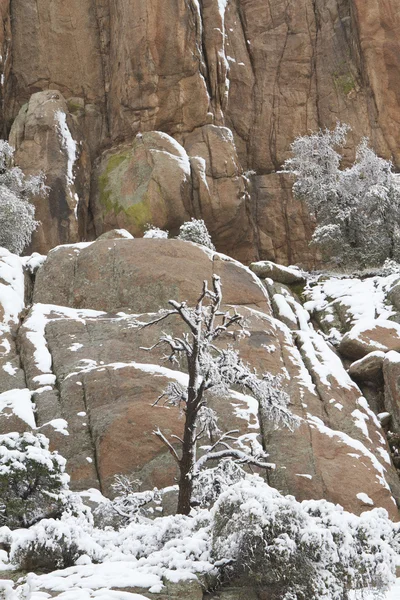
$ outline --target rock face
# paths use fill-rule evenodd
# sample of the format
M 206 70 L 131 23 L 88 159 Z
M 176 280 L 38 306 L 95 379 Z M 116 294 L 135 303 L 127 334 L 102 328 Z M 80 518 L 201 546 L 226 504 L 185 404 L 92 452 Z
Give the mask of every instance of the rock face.
M 176 472 L 172 458 L 152 432 L 158 426 L 168 435 L 181 435 L 183 424 L 178 409 L 152 405 L 171 381 L 186 382 L 183 366 L 165 363 L 162 349 L 146 350 L 156 342 L 163 331 L 180 334 L 183 325 L 172 316 L 157 325 L 143 329 L 140 325 L 154 319 L 154 313 L 166 306 L 170 298 L 193 304 L 197 299 L 202 281 L 217 273 L 221 278 L 224 306 L 233 307 L 245 317 L 248 336 L 226 335 L 220 343 L 236 346 L 242 358 L 260 373 L 269 372 L 282 377 L 282 384 L 290 396 L 292 409 L 300 418 L 300 427 L 292 431 L 273 428 L 263 406 L 258 406 L 252 398 L 232 389 L 226 397 L 209 400 L 219 417 L 221 430 L 239 429 L 240 444 L 250 447 L 260 442 L 278 467 L 267 476 L 272 485 L 301 499 L 326 498 L 358 513 L 366 509 L 362 499 L 366 494 L 376 506 L 384 506 L 395 519 L 398 512 L 393 497 L 400 498 L 400 484 L 389 457 L 387 445 L 380 425 L 357 386 L 347 375 L 340 360 L 324 340 L 309 324 L 309 315 L 285 286 L 271 283 L 268 293 L 254 274 L 238 262 L 188 242 L 160 239 L 104 239 L 93 243 L 64 246 L 54 249 L 36 275 L 32 305 L 18 328 L 18 318 L 23 306 L 21 301 L 14 314 L 4 317 L 2 340 L 12 332 L 17 341 L 8 354 L 24 370 L 6 383 L 6 389 L 30 388 L 16 392 L 16 398 L 27 403 L 22 413 L 8 395 L 0 394 L 0 428 L 17 427 L 14 418 L 22 415 L 21 427 L 36 427 L 50 438 L 52 446 L 65 455 L 74 488 L 97 487 L 109 495 L 115 473 L 134 474 L 146 487 L 173 485 Z M 7 254 L 0 264 L 9 264 L 22 275 L 24 260 Z M 290 330 L 281 319 L 290 307 L 292 315 Z M 30 395 L 36 407 L 35 415 L 30 406 Z
M 36 210 L 36 218 L 42 223 L 33 235 L 31 247 L 40 252 L 47 253 L 49 249 L 60 243 L 78 242 L 84 234 L 88 216 L 90 166 L 84 144 L 79 142 L 76 133 L 76 121 L 70 114 L 66 101 L 58 91 L 47 91 L 32 95 L 28 103 L 23 107 L 13 123 L 10 134 L 10 143 L 15 149 L 15 159 L 27 175 L 33 175 L 41 171 L 46 174 L 46 184 L 48 188 L 48 195 L 34 199 Z
M 79 240 L 116 225 L 121 214 L 101 217 L 96 209 L 99 183 L 105 160 L 128 146 L 132 151 L 138 133 L 162 132 L 171 136 L 187 151 L 191 170 L 191 202 L 183 207 L 193 216 L 204 216 L 218 250 L 230 251 L 243 260 L 263 259 L 314 266 L 317 257 L 308 247 L 312 227 L 307 214 L 290 196 L 290 187 L 277 172 L 288 154 L 290 144 L 296 136 L 343 120 L 353 127 L 347 158 L 353 158 L 355 144 L 366 134 L 379 154 L 399 162 L 399 65 L 399 14 L 395 0 L 380 3 L 376 0 L 304 0 L 290 3 L 279 0 L 266 6 L 264 1 L 172 0 L 138 0 L 134 2 L 99 0 L 24 0 L 20 2 L 0 1 L 2 58 L 0 68 L 5 80 L 1 87 L 3 132 L 7 136 L 15 119 L 34 94 L 55 90 L 68 104 L 67 122 L 73 137 L 87 151 L 80 188 L 91 177 L 92 218 L 86 221 L 84 211 L 79 216 Z M 60 170 L 58 153 L 48 153 L 45 131 L 49 123 L 34 122 L 35 134 L 48 158 L 20 155 L 21 166 L 54 174 Z M 163 201 L 186 199 L 190 186 L 176 195 L 175 164 L 167 176 L 169 190 L 159 192 Z M 43 224 L 42 239 L 35 238 L 34 249 L 54 246 L 49 217 L 44 210 L 40 214 Z M 74 240 L 75 230 L 63 224 L 57 241 Z M 50 206 L 64 206 L 65 187 L 61 186 Z M 127 184 L 129 194 L 148 179 L 143 175 Z M 23 148 L 32 138 L 32 124 L 27 136 L 21 131 L 20 144 Z M 51 216 L 61 223 L 70 219 L 60 210 Z M 252 170 L 248 191 L 240 175 Z M 83 207 L 87 206 L 87 196 L 79 188 L 77 192 Z M 145 168 L 149 161 L 140 158 L 138 168 Z M 172 218 L 168 213 L 162 225 L 167 228 Z M 178 211 L 173 217 L 178 221 L 183 215 Z M 100 168 L 90 166 L 98 159 Z M 228 136 L 233 135 L 235 149 Z M 177 206 L 171 202 L 171 214 Z
M 400 350 L 400 325 L 394 322 L 377 320 L 372 323 L 357 325 L 350 330 L 342 339 L 338 350 L 346 357 L 354 359 L 359 359 L 367 355 L 371 352 L 383 350 L 385 352 L 392 350 Z

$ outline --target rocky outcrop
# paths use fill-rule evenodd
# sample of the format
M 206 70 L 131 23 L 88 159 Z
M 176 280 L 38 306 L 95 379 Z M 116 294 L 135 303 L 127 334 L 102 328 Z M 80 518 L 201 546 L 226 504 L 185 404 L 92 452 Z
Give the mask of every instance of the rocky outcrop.
M 383 350 L 385 352 L 392 350 L 400 350 L 400 325 L 394 322 L 384 320 L 378 321 L 357 325 L 344 335 L 340 343 L 339 348 L 340 353 L 349 358 L 354 359 L 359 359 L 367 355 L 372 352 Z
M 292 267 L 285 267 L 281 265 L 278 265 L 270 261 L 258 261 L 260 262 L 251 263 L 250 268 L 256 275 L 262 279 L 269 278 L 276 282 L 289 285 L 292 284 L 305 284 L 306 278 L 304 274 L 299 269 Z
M 42 253 L 46 253 L 57 244 L 78 241 L 84 236 L 87 225 L 89 194 L 90 163 L 84 141 L 78 141 L 76 120 L 71 116 L 66 101 L 58 91 L 47 91 L 32 95 L 28 103 L 23 107 L 13 123 L 10 134 L 10 142 L 15 149 L 15 160 L 26 174 L 32 175 L 42 172 L 46 175 L 47 194 L 41 197 L 34 198 L 37 219 L 41 224 L 33 235 L 31 247 Z
M 289 153 L 290 144 L 296 136 L 343 120 L 354 128 L 345 156 L 350 159 L 360 138 L 368 135 L 378 153 L 399 163 L 399 122 L 398 13 L 395 0 L 380 3 L 376 0 L 303 0 L 294 4 L 279 0 L 266 7 L 262 0 L 249 1 L 187 0 L 140 1 L 72 0 L 66 4 L 60 0 L 12 2 L 5 0 L 0 3 L 1 70 L 4 78 L 1 88 L 3 133 L 7 136 L 22 107 L 38 92 L 54 91 L 64 97 L 68 106 L 67 123 L 75 140 L 82 143 L 88 158 L 82 160 L 82 183 L 76 184 L 81 207 L 87 207 L 87 175 L 92 174 L 91 205 L 97 207 L 99 178 L 106 158 L 134 145 L 137 133 L 161 132 L 172 136 L 186 151 L 190 159 L 192 186 L 191 202 L 184 208 L 193 216 L 204 216 L 218 250 L 229 251 L 242 260 L 266 259 L 288 264 L 299 263 L 313 267 L 318 257 L 308 247 L 312 226 L 306 211 L 290 195 L 290 183 L 276 173 Z M 71 207 L 63 186 L 56 188 L 53 175 L 59 172 L 60 155 L 45 149 L 57 144 L 46 140 L 46 125 L 36 121 L 34 127 L 47 163 L 36 148 L 29 160 L 24 152 L 16 157 L 25 168 L 47 172 L 55 194 L 50 205 Z M 43 208 L 39 216 L 43 223 L 42 234 L 34 240 L 34 249 L 50 248 L 56 242 L 75 241 L 76 235 L 67 210 L 57 212 L 57 237 L 50 217 Z M 94 208 L 94 221 L 85 219 L 85 209 L 79 216 L 79 239 L 93 236 L 104 228 L 114 227 L 123 213 L 103 219 Z M 186 198 L 187 190 L 176 194 L 175 164 L 166 177 L 169 188 L 159 193 L 164 200 Z M 241 176 L 244 170 L 251 184 L 247 190 Z M 101 172 L 89 166 L 98 158 Z M 143 182 L 143 172 L 134 183 L 131 190 Z M 172 219 L 169 213 L 162 224 L 167 229 Z M 171 201 L 171 214 L 177 205 Z
M 195 303 L 202 281 L 217 273 L 221 278 L 225 306 L 234 308 L 244 316 L 249 335 L 226 335 L 221 342 L 237 348 L 244 361 L 261 373 L 269 372 L 280 377 L 284 388 L 290 396 L 292 409 L 300 418 L 300 427 L 292 431 L 274 428 L 264 408 L 236 389 L 224 396 L 210 399 L 211 406 L 217 411 L 221 430 L 239 430 L 239 444 L 252 448 L 262 444 L 278 467 L 268 475 L 268 481 L 279 489 L 293 494 L 299 499 L 326 498 L 358 513 L 368 508 L 363 502 L 366 493 L 375 506 L 384 506 L 395 519 L 397 512 L 392 495 L 400 498 L 399 481 L 390 460 L 383 430 L 357 386 L 347 375 L 340 360 L 321 336 L 310 326 L 308 313 L 284 285 L 269 284 L 269 294 L 254 274 L 238 262 L 189 242 L 160 239 L 105 239 L 92 243 L 62 246 L 51 251 L 36 276 L 32 306 L 15 333 L 23 372 L 26 399 L 25 424 L 33 423 L 67 459 L 68 468 L 74 488 L 98 487 L 109 494 L 115 473 L 134 474 L 147 487 L 172 485 L 176 474 L 173 459 L 152 432 L 159 426 L 168 434 L 181 435 L 183 423 L 178 409 L 152 405 L 171 381 L 186 382 L 186 375 L 181 365 L 165 363 L 162 349 L 146 350 L 156 342 L 163 331 L 180 334 L 183 325 L 172 316 L 157 325 L 143 329 L 140 325 L 154 319 L 154 313 L 167 306 L 169 298 Z M 6 398 L 0 394 L 0 426 L 7 430 L 8 414 L 14 414 L 13 405 L 6 407 Z M 282 321 L 289 307 L 293 316 L 290 329 Z M 29 407 L 29 395 L 37 408 L 35 414 Z
M 328 278 L 322 276 L 308 283 L 305 290 L 306 301 L 304 307 L 308 309 L 314 322 L 318 323 L 327 339 L 331 340 L 344 363 L 348 365 L 348 373 L 357 383 L 385 429 L 389 443 L 393 461 L 400 475 L 400 406 L 399 397 L 400 331 L 399 326 L 400 316 L 396 302 L 399 276 L 398 270 L 384 275 L 371 276 L 360 279 L 354 277 Z

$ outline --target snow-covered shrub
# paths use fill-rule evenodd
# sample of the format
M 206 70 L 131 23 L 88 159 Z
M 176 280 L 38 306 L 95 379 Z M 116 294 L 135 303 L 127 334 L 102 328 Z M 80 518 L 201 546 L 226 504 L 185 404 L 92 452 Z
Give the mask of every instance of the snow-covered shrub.
M 214 521 L 212 545 L 214 559 L 226 561 L 225 574 L 232 578 L 240 577 L 268 588 L 277 600 L 292 598 L 299 600 L 347 600 L 349 590 L 367 589 L 376 596 L 394 581 L 395 560 L 396 554 L 392 547 L 394 536 L 393 525 L 382 508 L 364 513 L 359 517 L 346 512 L 340 507 L 324 501 L 308 501 L 300 503 L 290 496 L 283 496 L 255 475 L 251 481 L 245 480 L 238 482 L 220 496 L 213 509 Z
M 104 555 L 104 551 L 92 538 L 91 524 L 81 517 L 74 517 L 66 514 L 61 520 L 49 519 L 44 519 L 30 528 L 16 531 L 11 539 L 10 550 L 10 563 L 26 571 L 44 570 L 49 571 L 60 568 L 65 568 L 74 564 L 80 556 L 87 555 L 92 561 L 100 561 Z
M 388 276 L 394 274 L 400 274 L 400 263 L 394 260 L 387 258 L 389 259 L 386 259 L 381 268 L 379 271 L 379 275 L 384 276 Z
M 204 220 L 191 218 L 191 220 L 184 223 L 180 228 L 178 238 L 182 240 L 194 242 L 204 246 L 212 250 L 216 250 L 211 240 L 211 237 L 204 222 Z
M 36 176 L 26 177 L 20 168 L 12 165 L 14 150 L 6 141 L 0 139 L 0 246 L 4 247 L 15 254 L 20 254 L 31 239 L 32 234 L 36 229 L 39 223 L 34 219 L 35 207 L 28 201 L 33 195 L 44 195 L 47 191 L 42 173 Z
M 159 228 L 150 224 L 147 224 L 146 227 L 143 237 L 144 238 L 148 239 L 149 238 L 167 239 L 168 237 L 168 231 Z
M 312 239 L 328 261 L 350 268 L 380 266 L 387 257 L 398 261 L 400 257 L 400 179 L 393 171 L 393 166 L 391 162 L 378 157 L 369 146 L 366 139 L 362 140 L 357 149 L 355 162 L 350 168 L 341 169 L 342 152 L 350 126 L 338 124 L 333 131 L 326 130 L 307 136 L 298 137 L 291 146 L 293 156 L 284 163 L 284 172 L 293 174 L 296 178 L 293 189 L 296 196 L 305 201 L 318 223 Z
M 103 547 L 107 560 L 118 556 L 120 560 L 126 560 L 126 557 L 134 557 L 140 561 L 140 567 L 143 573 L 149 569 L 153 573 L 162 576 L 166 569 L 184 571 L 188 573 L 199 573 L 214 570 L 210 560 L 210 532 L 212 524 L 211 514 L 208 510 L 198 511 L 190 517 L 178 514 L 151 520 L 143 518 L 134 521 L 124 528 L 117 531 L 100 532 L 99 530 L 93 532 L 93 539 Z
M 116 475 L 114 484 L 111 486 L 117 495 L 108 506 L 109 508 L 122 518 L 122 522 L 128 523 L 134 520 L 139 516 L 147 515 L 150 502 L 157 506 L 161 506 L 161 492 L 156 488 L 150 490 L 140 491 L 141 481 L 123 475 Z
M 195 504 L 203 508 L 211 507 L 222 493 L 235 483 L 245 478 L 247 473 L 234 461 L 228 458 L 220 461 L 216 467 L 206 469 L 199 472 L 194 484 L 193 496 Z
M 69 477 L 65 472 L 65 459 L 56 452 L 49 452 L 49 441 L 44 435 L 29 433 L 19 434 L 15 432 L 0 436 L 0 495 L 2 507 L 0 509 L 0 525 L 5 525 L 11 528 L 28 527 L 45 517 L 56 516 L 60 514 L 66 499 Z

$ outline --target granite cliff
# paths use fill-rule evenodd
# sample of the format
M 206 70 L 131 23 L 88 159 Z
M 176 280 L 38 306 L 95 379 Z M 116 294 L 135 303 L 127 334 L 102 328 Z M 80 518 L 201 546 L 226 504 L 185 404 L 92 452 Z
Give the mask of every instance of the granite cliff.
M 45 171 L 51 190 L 48 200 L 37 200 L 37 214 L 43 225 L 34 238 L 31 249 L 46 252 L 56 244 L 93 239 L 106 230 L 120 225 L 140 236 L 147 221 L 175 232 L 188 216 L 204 217 L 218 249 L 247 263 L 258 258 L 314 266 L 316 258 L 308 246 L 312 226 L 307 212 L 291 198 L 290 182 L 277 173 L 295 137 L 320 127 L 332 127 L 339 119 L 354 128 L 345 154 L 350 160 L 360 137 L 368 136 L 379 155 L 392 158 L 398 167 L 400 70 L 398 65 L 400 16 L 394 0 L 313 0 L 265 2 L 261 0 L 80 0 L 1 0 L 1 128 L 16 148 L 16 160 L 27 172 Z

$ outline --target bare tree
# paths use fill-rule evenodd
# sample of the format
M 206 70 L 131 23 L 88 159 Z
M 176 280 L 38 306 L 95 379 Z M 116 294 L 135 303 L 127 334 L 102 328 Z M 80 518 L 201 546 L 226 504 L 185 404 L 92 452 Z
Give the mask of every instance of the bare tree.
M 214 274 L 211 291 L 206 280 L 203 284 L 203 289 L 195 307 L 190 307 L 184 302 L 168 301 L 173 309 L 164 311 L 161 316 L 142 327 L 148 327 L 164 320 L 172 315 L 179 315 L 189 330 L 178 337 L 164 333 L 156 344 L 147 350 L 165 345 L 170 349 L 167 357 L 170 362 L 179 362 L 180 357 L 186 360 L 188 375 L 188 383 L 186 387 L 176 382 L 171 382 L 155 404 L 163 399 L 166 404 L 177 405 L 184 410 L 185 419 L 183 439 L 174 436 L 169 441 L 159 428 L 154 432 L 167 448 L 177 463 L 180 471 L 178 508 L 178 513 L 189 514 L 191 506 L 194 479 L 206 462 L 229 457 L 241 463 L 251 464 L 268 470 L 274 466 L 265 461 L 266 457 L 264 452 L 250 454 L 231 445 L 236 439 L 237 430 L 221 433 L 216 425 L 216 413 L 207 406 L 207 392 L 226 394 L 231 386 L 238 385 L 249 391 L 262 405 L 263 413 L 276 423 L 280 423 L 293 428 L 297 421 L 288 408 L 289 397 L 281 388 L 279 382 L 269 374 L 259 377 L 241 359 L 238 353 L 232 347 L 220 348 L 215 345 L 215 341 L 229 329 L 235 326 L 243 327 L 243 318 L 240 314 L 221 311 L 222 294 L 220 278 Z M 208 434 L 212 442 L 201 457 L 197 458 L 197 441 Z M 175 448 L 176 442 L 180 443 L 180 453 Z

